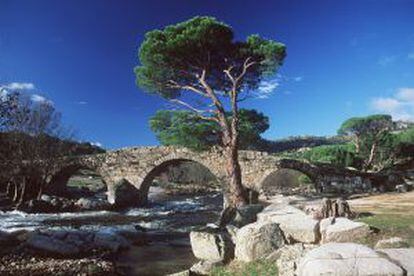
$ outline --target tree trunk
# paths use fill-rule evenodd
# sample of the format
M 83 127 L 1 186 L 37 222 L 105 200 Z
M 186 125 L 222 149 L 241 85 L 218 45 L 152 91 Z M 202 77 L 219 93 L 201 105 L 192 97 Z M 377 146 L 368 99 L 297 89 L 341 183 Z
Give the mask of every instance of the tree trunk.
M 374 160 L 375 154 L 376 156 L 376 152 L 377 144 L 375 143 L 374 142 L 370 150 L 370 154 L 368 159 L 365 165 L 365 171 L 367 171 L 371 166 Z
M 44 184 L 42 184 L 44 183 L 40 184 L 39 190 L 37 195 L 37 199 L 40 200 L 43 194 L 44 188 Z
M 12 197 L 13 202 L 17 202 L 19 197 L 19 185 L 16 183 L 14 183 L 14 192 L 13 199 Z
M 226 170 L 228 177 L 229 184 L 228 188 L 228 192 L 229 206 L 232 207 L 237 207 L 245 205 L 248 203 L 246 191 L 242 185 L 242 178 L 241 169 L 238 158 L 238 149 L 233 145 L 225 149 L 227 161 Z

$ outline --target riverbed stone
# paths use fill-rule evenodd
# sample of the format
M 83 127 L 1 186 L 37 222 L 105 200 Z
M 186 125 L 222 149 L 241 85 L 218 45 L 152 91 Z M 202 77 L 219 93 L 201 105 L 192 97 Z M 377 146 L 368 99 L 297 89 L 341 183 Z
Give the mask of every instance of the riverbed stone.
M 321 240 L 322 243 L 337 242 L 351 242 L 356 240 L 363 239 L 370 235 L 370 228 L 366 223 L 353 221 L 346 218 L 340 217 L 336 218 L 332 217 L 330 218 L 324 219 L 320 222 Z
M 26 241 L 26 245 L 31 248 L 35 250 L 39 251 L 43 253 L 49 254 L 52 256 L 75 256 L 80 253 L 78 246 L 68 243 L 50 236 L 45 235 L 38 233 L 40 234 L 34 234 Z
M 408 241 L 402 238 L 398 237 L 391 237 L 391 238 L 379 240 L 376 244 L 374 249 L 396 248 L 404 248 L 409 247 Z
M 235 254 L 235 258 L 240 261 L 246 262 L 250 262 L 255 260 L 264 258 L 272 252 L 279 248 L 285 244 L 283 234 L 277 223 L 271 223 L 255 222 L 247 225 L 238 230 L 236 240 Z
M 288 241 L 292 243 L 296 242 L 311 243 L 316 243 L 320 240 L 319 225 L 319 221 L 314 219 L 306 214 L 301 210 L 297 208 L 290 205 L 270 205 L 257 215 L 258 219 L 258 222 L 271 222 L 279 224 L 279 225 L 285 236 Z
M 391 248 L 387 249 L 381 249 L 376 251 L 384 254 L 392 261 L 396 264 L 400 266 L 406 271 L 406 275 L 409 276 L 414 276 L 414 248 Z
M 370 276 L 374 275 L 379 276 L 388 276 L 392 275 L 397 276 L 403 276 L 404 272 L 400 267 L 380 255 L 370 248 L 363 245 L 352 243 L 327 243 L 306 253 L 304 257 L 301 258 L 298 265 L 297 274 L 299 276 L 341 275 L 342 276 L 352 276 L 356 275 L 361 276 Z
M 190 238 L 192 250 L 196 258 L 207 261 L 214 262 L 227 261 L 234 257 L 234 246 L 231 240 L 230 236 L 227 232 L 214 229 L 208 229 L 203 231 L 192 231 L 190 234 Z
M 99 232 L 95 234 L 93 241 L 94 245 L 100 248 L 108 249 L 115 253 L 121 250 L 129 249 L 130 247 L 130 243 L 123 237 L 119 235 L 105 233 L 101 233 Z

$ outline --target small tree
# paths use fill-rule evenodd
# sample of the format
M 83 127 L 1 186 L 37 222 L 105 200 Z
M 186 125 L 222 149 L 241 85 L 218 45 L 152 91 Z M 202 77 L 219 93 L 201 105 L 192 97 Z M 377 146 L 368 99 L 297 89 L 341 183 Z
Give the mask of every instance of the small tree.
M 70 138 L 63 129 L 60 122 L 60 115 L 51 103 L 46 101 L 42 102 L 33 102 L 28 95 L 16 92 L 8 92 L 3 98 L 0 117 L 2 122 L 0 142 L 2 148 L 0 155 L 4 181 L 8 183 L 8 192 L 11 193 L 13 199 L 19 206 L 25 199 L 36 197 L 40 198 L 53 173 L 58 165 L 58 160 L 69 153 L 68 145 L 66 139 Z
M 239 102 L 248 98 L 252 91 L 256 90 L 264 78 L 275 73 L 284 60 L 286 54 L 284 45 L 274 41 L 264 39 L 257 35 L 250 35 L 246 41 L 235 41 L 233 31 L 231 27 L 210 17 L 196 17 L 190 20 L 158 30 L 148 32 L 139 50 L 139 57 L 141 64 L 135 68 L 138 85 L 145 90 L 160 96 L 195 113 L 201 119 L 219 124 L 222 134 L 221 139 L 227 164 L 226 169 L 229 180 L 229 205 L 234 207 L 247 203 L 247 196 L 242 185 L 241 171 L 238 159 L 239 139 Z M 227 116 L 226 109 L 230 109 L 231 119 Z
M 174 110 L 159 110 L 149 121 L 152 130 L 162 145 L 176 145 L 188 147 L 197 151 L 206 150 L 214 146 L 222 145 L 222 133 L 219 125 L 211 121 L 207 121 L 202 119 L 192 112 L 188 111 Z M 240 149 L 246 149 L 255 148 L 261 139 L 260 134 L 267 130 L 269 126 L 269 121 L 268 117 L 254 110 L 240 109 L 239 114 L 239 122 Z M 232 117 L 229 113 L 228 117 Z
M 390 132 L 393 128 L 394 124 L 390 115 L 373 115 L 365 117 L 356 117 L 348 119 L 343 123 L 338 131 L 338 134 L 351 136 L 353 143 L 355 146 L 355 152 L 364 160 L 363 169 L 366 170 L 373 168 L 374 162 L 382 146 L 382 150 L 386 147 L 392 147 Z

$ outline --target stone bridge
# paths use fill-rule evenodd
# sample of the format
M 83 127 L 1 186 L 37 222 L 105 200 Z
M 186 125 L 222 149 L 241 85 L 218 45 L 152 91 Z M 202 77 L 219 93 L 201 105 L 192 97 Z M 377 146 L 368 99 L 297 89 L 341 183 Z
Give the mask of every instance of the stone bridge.
M 127 148 L 111 151 L 101 154 L 82 156 L 66 160 L 59 164 L 59 168 L 51 179 L 51 187 L 56 191 L 62 191 L 66 189 L 66 184 L 70 177 L 80 169 L 88 169 L 100 174 L 108 189 L 108 200 L 111 204 L 128 205 L 138 205 L 146 203 L 149 189 L 155 176 L 165 170 L 168 166 L 177 164 L 183 161 L 194 161 L 204 166 L 217 177 L 218 181 L 223 181 L 226 175 L 225 170 L 225 160 L 221 151 L 215 148 L 209 151 L 201 152 L 195 152 L 185 148 L 157 146 L 155 147 L 145 147 Z M 239 159 L 242 170 L 243 184 L 249 189 L 259 192 L 264 181 L 271 174 L 280 169 L 293 169 L 301 172 L 308 176 L 318 188 L 328 184 L 335 184 L 335 181 L 347 185 L 371 185 L 368 177 L 358 175 L 352 171 L 340 170 L 327 166 L 319 166 L 295 160 L 281 159 L 265 152 L 251 151 L 240 151 Z

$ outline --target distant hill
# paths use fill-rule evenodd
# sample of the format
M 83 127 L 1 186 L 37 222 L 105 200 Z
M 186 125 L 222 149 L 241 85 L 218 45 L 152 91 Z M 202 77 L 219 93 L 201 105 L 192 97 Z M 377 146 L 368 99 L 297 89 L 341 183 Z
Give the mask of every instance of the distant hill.
M 271 153 L 277 153 L 285 151 L 290 151 L 299 149 L 304 148 L 309 148 L 318 146 L 327 145 L 343 144 L 349 141 L 346 137 L 336 136 L 327 137 L 323 136 L 293 136 L 291 137 L 275 140 L 269 140 L 263 139 L 255 145 L 254 149 Z
M 64 140 L 61 146 L 62 151 L 67 152 L 67 155 L 85 155 L 92 154 L 103 153 L 106 151 L 99 147 L 88 142 L 81 142 L 70 140 Z M 0 132 L 0 146 L 5 148 L 5 141 L 12 139 L 12 135 L 17 135 L 17 139 L 22 140 L 30 141 L 30 139 L 36 139 L 36 138 L 26 134 L 20 133 L 10 133 Z M 48 136 L 49 141 L 46 143 L 51 143 L 52 146 L 54 142 L 55 143 L 62 142 L 62 140 L 54 137 Z

